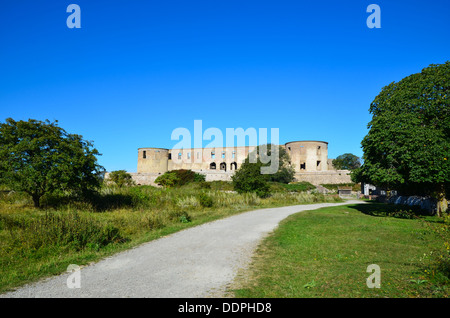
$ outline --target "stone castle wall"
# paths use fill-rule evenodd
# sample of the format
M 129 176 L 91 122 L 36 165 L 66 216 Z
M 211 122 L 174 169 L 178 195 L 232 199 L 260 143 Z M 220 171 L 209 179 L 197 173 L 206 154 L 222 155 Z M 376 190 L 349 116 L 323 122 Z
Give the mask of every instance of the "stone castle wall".
M 309 172 L 295 173 L 295 181 L 305 181 L 309 182 L 314 185 L 317 186 L 321 184 L 336 184 L 351 183 L 352 181 L 350 177 L 350 170 L 330 170 L 332 171 Z
M 316 186 L 323 184 L 336 184 L 351 183 L 350 174 L 349 176 L 350 171 L 346 170 L 338 170 L 336 171 L 313 172 L 295 173 L 295 181 L 306 181 Z M 234 173 L 234 171 L 227 172 L 223 171 L 208 171 L 192 170 L 205 176 L 206 181 L 232 181 L 231 177 Z M 155 179 L 162 174 L 160 173 L 130 173 L 130 174 L 137 185 L 149 185 L 156 186 Z
M 243 147 L 205 148 L 175 149 L 153 148 L 138 148 L 138 158 L 137 173 L 164 173 L 171 170 L 184 169 L 207 171 L 223 171 L 227 172 L 237 170 L 251 152 L 255 150 L 256 146 L 247 146 Z M 296 141 L 287 143 L 284 146 L 291 159 L 291 164 L 296 172 L 306 172 L 325 171 L 332 170 L 328 157 L 328 143 L 321 141 Z
M 176 149 L 154 148 L 138 148 L 138 156 L 137 173 L 131 173 L 132 177 L 136 184 L 145 185 L 155 185 L 154 180 L 160 175 L 168 171 L 180 169 L 189 169 L 202 174 L 206 175 L 206 181 L 231 181 L 231 177 L 234 173 L 242 164 L 251 152 L 257 148 L 253 146 L 246 146 L 244 147 L 204 148 Z M 349 171 L 343 170 L 336 171 L 332 165 L 332 159 L 328 159 L 328 143 L 323 141 L 293 141 L 285 144 L 284 146 L 291 159 L 290 163 L 296 172 L 295 177 L 295 181 L 307 181 L 314 185 L 347 183 L 351 182 Z

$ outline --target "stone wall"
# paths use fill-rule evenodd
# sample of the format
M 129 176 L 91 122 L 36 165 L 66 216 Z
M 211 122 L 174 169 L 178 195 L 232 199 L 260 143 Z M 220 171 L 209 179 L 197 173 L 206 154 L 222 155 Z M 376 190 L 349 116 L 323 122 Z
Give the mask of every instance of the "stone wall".
M 296 173 L 295 176 L 296 181 L 305 181 L 309 182 L 314 185 L 327 184 L 336 184 L 351 183 L 352 181 L 350 177 L 350 170 L 333 170 L 329 171 L 308 172 Z
M 213 172 L 221 170 L 227 172 L 238 169 L 252 151 L 257 148 L 254 146 L 244 146 L 240 147 L 206 148 L 173 149 L 155 148 L 138 148 L 138 158 L 137 173 L 163 173 L 172 170 L 182 169 L 199 170 L 207 170 Z M 291 159 L 291 164 L 296 172 L 311 172 L 326 171 L 333 168 L 328 158 L 328 143 L 323 141 L 296 141 L 286 143 L 284 146 Z
M 323 171 L 313 172 L 295 173 L 295 181 L 306 181 L 317 186 L 321 184 L 334 184 L 351 183 L 350 175 L 348 170 L 340 170 L 336 171 Z M 234 173 L 234 171 L 218 171 L 192 170 L 195 172 L 205 175 L 206 181 L 232 181 L 231 177 Z M 155 186 L 155 179 L 163 173 L 130 173 L 130 174 L 137 185 L 151 185 Z M 108 173 L 104 176 L 107 177 Z

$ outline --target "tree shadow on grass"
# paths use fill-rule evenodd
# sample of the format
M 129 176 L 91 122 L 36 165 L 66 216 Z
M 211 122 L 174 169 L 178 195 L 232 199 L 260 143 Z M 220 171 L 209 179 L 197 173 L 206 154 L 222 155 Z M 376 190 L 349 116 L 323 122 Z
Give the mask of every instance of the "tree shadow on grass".
M 412 206 L 396 204 L 383 203 L 371 201 L 365 204 L 361 204 L 349 205 L 349 207 L 358 211 L 364 214 L 376 217 L 393 217 L 407 219 L 412 219 L 418 217 L 423 217 L 430 216 L 430 212 L 424 210 L 417 206 Z M 439 220 L 435 220 L 435 222 L 442 222 Z
M 46 196 L 42 205 L 46 208 L 61 209 L 67 207 L 95 212 L 103 212 L 118 209 L 131 209 L 135 207 L 136 203 L 131 194 L 109 194 L 91 193 L 83 197 L 69 196 L 71 195 L 61 196 Z

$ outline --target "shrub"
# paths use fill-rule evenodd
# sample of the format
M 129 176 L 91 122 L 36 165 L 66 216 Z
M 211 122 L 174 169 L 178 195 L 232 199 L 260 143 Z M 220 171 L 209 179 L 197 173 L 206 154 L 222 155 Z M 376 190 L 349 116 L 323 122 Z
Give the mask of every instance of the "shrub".
M 176 220 L 182 223 L 187 223 L 191 222 L 192 218 L 191 217 L 187 212 L 178 210 L 172 210 L 174 211 L 169 211 L 169 219 L 172 220 Z
M 199 185 L 200 189 L 210 189 L 212 188 L 211 184 L 205 181 L 201 181 L 203 182 L 199 182 Z
M 112 171 L 109 175 L 107 181 L 109 181 L 113 183 L 120 188 L 124 186 L 130 186 L 134 185 L 134 182 L 131 175 L 124 170 L 118 170 L 116 171 Z
M 196 173 L 191 170 L 181 169 L 179 170 L 172 170 L 167 172 L 160 176 L 155 179 L 155 182 L 160 185 L 166 187 L 182 186 L 189 183 L 194 182 L 205 182 L 205 176 L 201 174 Z
M 175 173 L 171 172 L 167 172 L 160 176 L 159 176 L 155 179 L 155 183 L 164 187 L 165 187 L 169 188 L 174 186 L 178 183 L 178 179 Z
M 270 188 L 265 176 L 260 173 L 261 164 L 255 163 L 250 163 L 246 161 L 236 173 L 232 177 L 234 190 L 239 193 L 254 192 L 261 198 L 268 197 L 270 194 Z
M 198 201 L 199 201 L 201 206 L 204 207 L 212 207 L 214 203 L 212 198 L 205 193 L 200 193 L 198 197 Z

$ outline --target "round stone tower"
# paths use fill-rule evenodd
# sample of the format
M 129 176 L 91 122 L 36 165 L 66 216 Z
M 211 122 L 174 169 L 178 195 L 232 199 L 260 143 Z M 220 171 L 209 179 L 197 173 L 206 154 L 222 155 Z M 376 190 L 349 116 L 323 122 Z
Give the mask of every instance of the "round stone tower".
M 169 151 L 168 149 L 160 148 L 138 148 L 138 160 L 137 173 L 160 173 L 162 174 L 168 171 L 168 167 Z
M 295 172 L 303 172 L 324 171 L 328 171 L 328 143 L 323 141 L 295 141 L 293 142 L 289 142 L 285 144 L 286 149 L 291 159 L 291 163 L 295 170 Z

